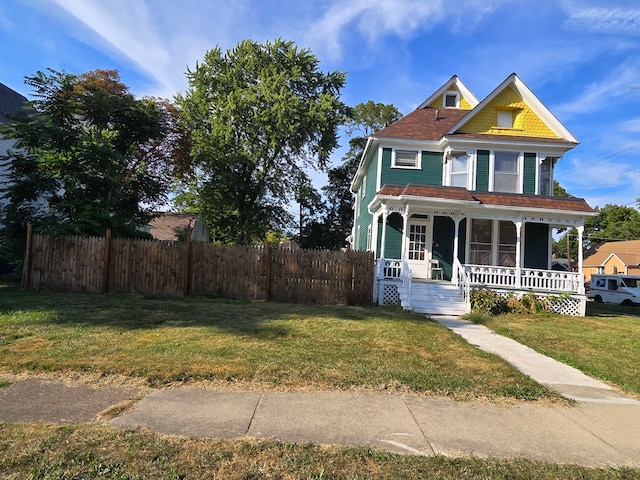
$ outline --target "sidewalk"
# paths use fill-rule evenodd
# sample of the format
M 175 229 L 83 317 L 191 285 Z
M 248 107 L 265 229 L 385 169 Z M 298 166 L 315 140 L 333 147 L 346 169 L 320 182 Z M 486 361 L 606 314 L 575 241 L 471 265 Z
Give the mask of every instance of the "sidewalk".
M 531 353 L 507 342 L 508 349 L 503 348 L 503 337 L 454 318 L 439 318 L 440 322 L 467 336 L 471 342 L 499 352 L 532 371 L 532 376 L 539 375 L 550 388 L 558 387 L 581 399 L 577 407 L 546 406 L 524 403 L 516 405 L 497 405 L 486 402 L 457 402 L 446 398 L 406 395 L 341 392 L 254 392 L 220 391 L 185 387 L 159 390 L 146 396 L 130 411 L 107 421 L 110 426 L 127 429 L 148 428 L 159 433 L 216 438 L 276 438 L 284 442 L 308 442 L 320 444 L 358 445 L 398 453 L 425 455 L 441 454 L 449 456 L 471 455 L 504 458 L 524 457 L 535 460 L 591 466 L 612 465 L 640 468 L 640 403 L 576 371 L 568 371 L 545 358 L 530 357 Z M 41 421 L 58 423 L 95 421 L 97 414 L 110 406 L 137 396 L 141 391 L 119 387 L 95 388 L 87 385 L 73 386 L 50 380 L 32 378 L 15 382 L 10 387 L 0 389 L 0 420 L 7 422 Z M 539 361 L 545 361 L 543 368 L 535 368 Z

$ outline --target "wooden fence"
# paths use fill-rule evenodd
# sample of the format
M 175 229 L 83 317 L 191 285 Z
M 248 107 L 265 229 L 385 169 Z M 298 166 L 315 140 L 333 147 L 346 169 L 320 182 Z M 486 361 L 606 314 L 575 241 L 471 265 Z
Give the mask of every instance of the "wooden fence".
M 217 295 L 235 299 L 268 300 L 297 303 L 338 304 L 369 304 L 373 301 L 374 259 L 371 252 L 304 250 L 282 250 L 268 246 L 231 246 L 186 242 L 167 242 L 113 238 L 108 231 L 106 237 L 47 237 L 29 232 L 23 277 L 23 287 L 73 292 L 132 293 L 162 295 Z

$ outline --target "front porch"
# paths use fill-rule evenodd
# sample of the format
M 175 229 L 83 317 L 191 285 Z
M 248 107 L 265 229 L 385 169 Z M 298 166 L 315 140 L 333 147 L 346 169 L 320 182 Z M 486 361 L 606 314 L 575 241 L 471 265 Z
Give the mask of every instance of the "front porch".
M 586 306 L 586 298 L 581 273 L 540 269 L 499 266 L 462 264 L 454 260 L 452 279 L 437 278 L 440 272 L 431 272 L 432 279 L 414 279 L 408 263 L 398 259 L 379 259 L 377 265 L 378 278 L 375 298 L 380 305 L 401 305 L 404 309 L 430 314 L 462 315 L 470 311 L 470 293 L 472 288 L 487 288 L 506 295 L 511 294 L 518 297 L 533 292 L 538 296 L 549 298 L 552 311 L 562 314 L 584 316 Z

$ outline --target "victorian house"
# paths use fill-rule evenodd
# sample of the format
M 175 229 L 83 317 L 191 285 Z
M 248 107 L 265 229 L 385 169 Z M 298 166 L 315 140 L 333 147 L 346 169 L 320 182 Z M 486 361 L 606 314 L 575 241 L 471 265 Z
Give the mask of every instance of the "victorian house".
M 554 166 L 563 155 L 578 145 L 578 141 L 516 75 L 512 74 L 482 101 L 478 100 L 455 75 L 428 98 L 414 111 L 369 138 L 351 188 L 356 197 L 353 229 L 350 240 L 353 249 L 374 251 L 378 262 L 375 298 L 380 304 L 401 304 L 404 308 L 432 314 L 457 314 L 469 311 L 469 289 L 482 287 L 516 295 L 532 292 L 548 297 L 556 312 L 584 315 L 585 301 L 581 255 L 576 273 L 552 270 L 551 242 L 553 228 L 576 227 L 582 244 L 583 224 L 594 211 L 583 199 L 553 197 Z

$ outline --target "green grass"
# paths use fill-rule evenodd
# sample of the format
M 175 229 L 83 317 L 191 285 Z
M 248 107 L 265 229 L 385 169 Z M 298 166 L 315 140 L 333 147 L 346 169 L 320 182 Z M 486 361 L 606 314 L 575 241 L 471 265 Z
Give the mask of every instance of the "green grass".
M 343 389 L 352 388 L 434 393 L 458 398 L 473 397 L 534 399 L 558 397 L 494 356 L 481 352 L 438 324 L 420 315 L 403 312 L 399 309 L 236 302 L 205 298 L 164 298 L 129 295 L 90 295 L 24 291 L 0 287 L 0 370 L 16 372 L 74 372 L 104 375 L 121 375 L 143 379 L 153 387 L 173 382 L 210 381 L 269 389 Z
M 640 394 L 640 307 L 621 307 L 588 303 L 587 317 L 575 317 L 555 315 L 528 316 L 524 315 L 504 315 L 495 317 L 483 318 L 482 323 L 496 332 L 509 337 L 555 359 L 572 366 L 587 374 L 615 385 L 628 392 Z
M 3 478 L 20 479 L 49 478 L 115 479 L 210 479 L 214 478 L 247 479 L 270 478 L 303 479 L 394 479 L 419 478 L 442 479 L 508 479 L 549 480 L 553 479 L 622 480 L 638 478 L 640 471 L 623 468 L 591 468 L 543 463 L 520 459 L 510 460 L 408 456 L 374 451 L 366 448 L 326 447 L 307 444 L 284 444 L 276 441 L 216 440 L 165 436 L 143 431 L 122 431 L 98 425 L 74 425 L 56 426 L 21 424 L 0 424 L 0 470 Z

